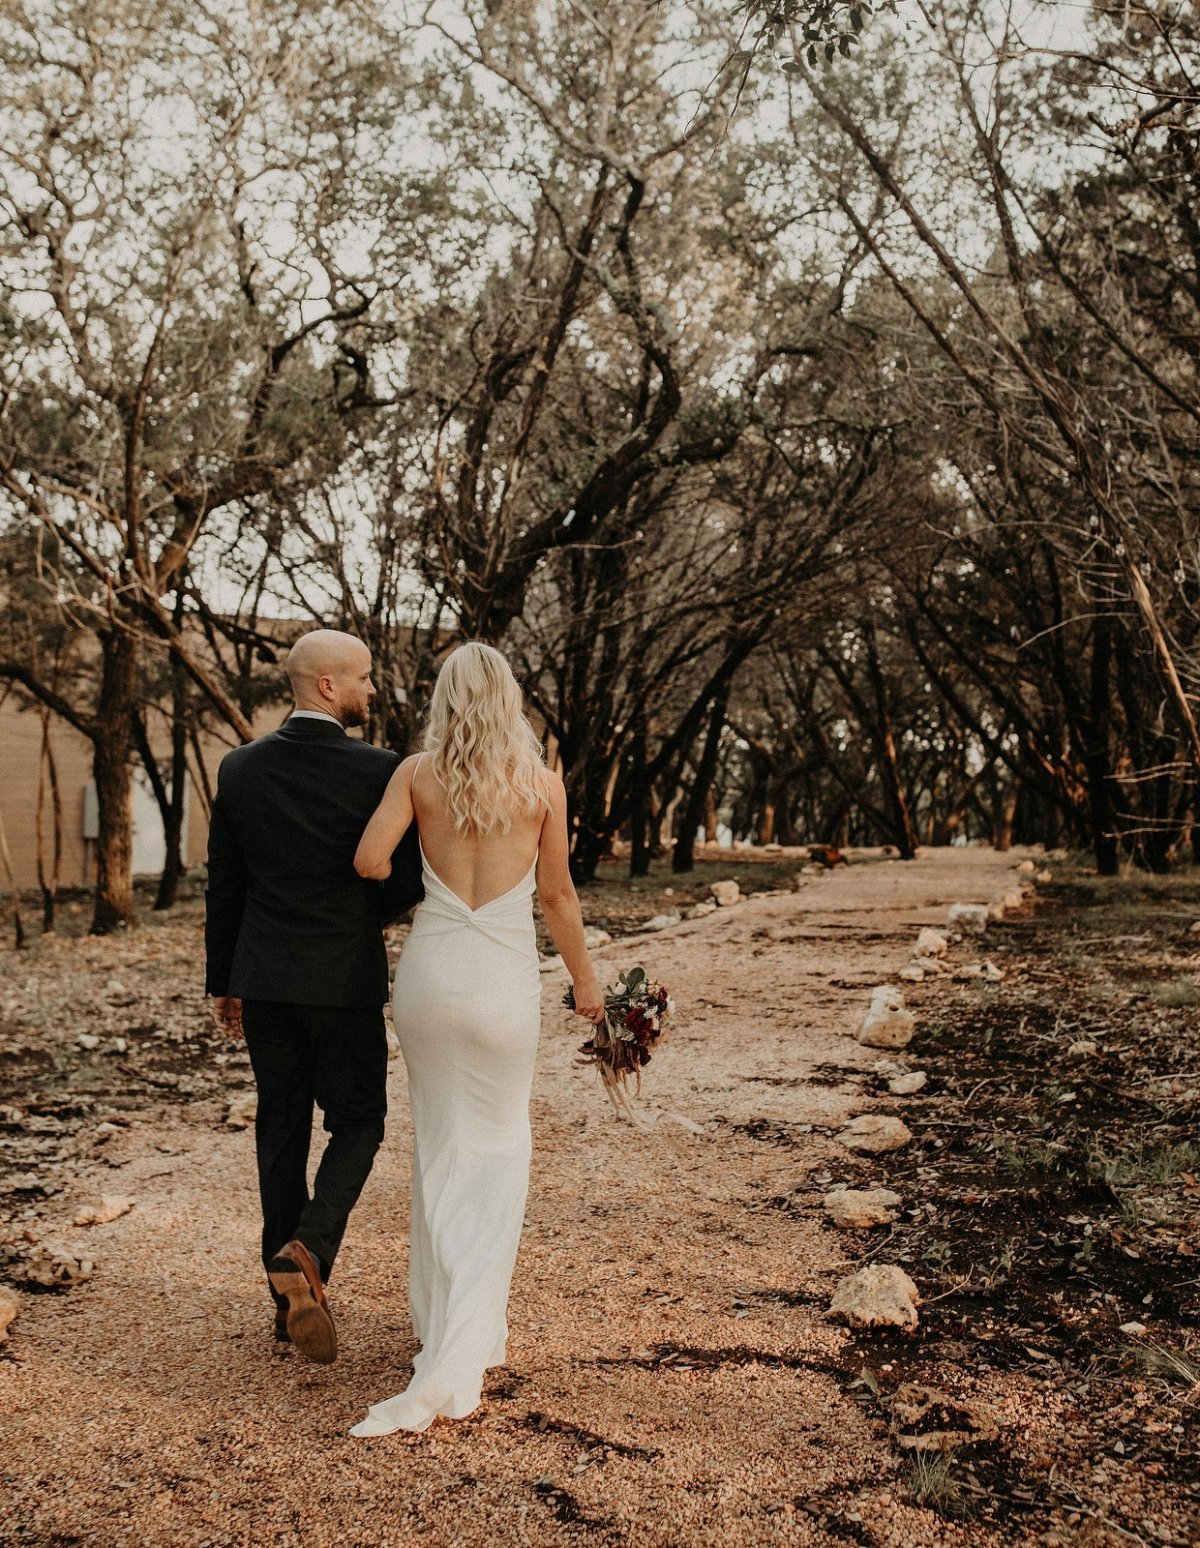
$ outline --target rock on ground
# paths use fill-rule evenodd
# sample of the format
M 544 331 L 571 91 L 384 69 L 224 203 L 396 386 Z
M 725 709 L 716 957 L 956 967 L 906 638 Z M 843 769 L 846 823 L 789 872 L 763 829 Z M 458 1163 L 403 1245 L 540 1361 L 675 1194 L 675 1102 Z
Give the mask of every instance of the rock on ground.
M 902 1147 L 912 1140 L 912 1133 L 902 1121 L 890 1116 L 875 1114 L 862 1114 L 852 1119 L 838 1137 L 847 1148 L 872 1154 L 885 1153 Z
M 822 1204 L 835 1226 L 851 1229 L 867 1229 L 894 1222 L 901 1199 L 899 1195 L 887 1189 L 855 1190 L 850 1189 L 839 1189 L 826 1193 Z
M 132 1196 L 103 1195 L 98 1204 L 83 1207 L 74 1217 L 74 1224 L 78 1227 L 111 1223 L 133 1209 L 136 1201 Z
M 6 1342 L 9 1335 L 9 1331 L 20 1312 L 20 1301 L 16 1293 L 6 1287 L 0 1286 L 0 1344 Z
M 224 1121 L 229 1128 L 244 1129 L 254 1123 L 257 1111 L 257 1093 L 252 1091 L 238 1093 L 231 1099 Z
M 19 1271 L 24 1282 L 40 1289 L 68 1289 L 90 1278 L 95 1270 L 93 1260 L 61 1242 L 47 1241 L 35 1245 L 28 1253 Z
M 843 1279 L 837 1287 L 831 1301 L 830 1311 L 854 1327 L 888 1326 L 912 1329 L 918 1325 L 919 1293 L 915 1284 L 902 1269 L 894 1265 L 871 1265 Z
M 912 1451 L 949 1453 L 964 1445 L 998 1439 L 1000 1429 L 997 1413 L 989 1404 L 957 1398 L 942 1391 L 908 1381 L 896 1389 L 890 1403 L 891 1431 L 896 1442 L 901 1448 Z
M 953 976 L 956 981 L 967 981 L 977 979 L 982 979 L 989 982 L 997 982 L 1002 981 L 1005 975 L 990 959 L 986 959 L 981 962 L 966 964 L 954 972 Z
M 980 935 L 985 934 L 989 920 L 989 913 L 987 905 L 957 903 L 950 906 L 947 916 L 947 925 L 949 929 L 958 931 L 965 935 Z
M 727 907 L 737 903 L 740 898 L 740 886 L 736 880 L 727 879 L 712 883 L 710 891 L 718 907 Z
M 891 1094 L 903 1096 L 912 1095 L 923 1089 L 927 1082 L 927 1076 L 925 1072 L 920 1070 L 911 1072 L 906 1072 L 892 1077 L 888 1082 L 888 1089 Z
M 858 1042 L 867 1046 L 887 1048 L 902 1048 L 910 1042 L 915 1032 L 915 1018 L 904 1006 L 903 997 L 896 988 L 884 985 L 874 989 L 869 1007 L 856 1033 Z
M 945 956 L 950 945 L 944 932 L 929 927 L 923 927 L 918 934 L 914 952 L 916 958 L 928 957 L 937 958 Z
M 661 930 L 680 923 L 682 917 L 677 911 L 655 915 L 647 921 L 643 928 L 647 930 Z

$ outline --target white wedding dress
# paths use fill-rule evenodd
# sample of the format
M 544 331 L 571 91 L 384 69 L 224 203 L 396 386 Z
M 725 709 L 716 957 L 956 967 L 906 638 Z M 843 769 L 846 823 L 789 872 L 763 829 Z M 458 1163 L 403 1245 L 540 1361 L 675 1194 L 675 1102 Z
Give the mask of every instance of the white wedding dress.
M 532 908 L 535 868 L 505 894 L 471 910 L 433 871 L 421 847 L 425 893 L 395 973 L 393 1021 L 406 1064 L 414 1134 L 409 1284 L 412 1325 L 422 1346 L 414 1361 L 412 1378 L 406 1390 L 374 1405 L 350 1433 L 359 1437 L 425 1429 L 437 1415 L 462 1418 L 479 1404 L 485 1369 L 505 1361 L 507 1300 L 524 1218 L 531 1146 L 528 1108 L 540 1025 L 540 979 Z

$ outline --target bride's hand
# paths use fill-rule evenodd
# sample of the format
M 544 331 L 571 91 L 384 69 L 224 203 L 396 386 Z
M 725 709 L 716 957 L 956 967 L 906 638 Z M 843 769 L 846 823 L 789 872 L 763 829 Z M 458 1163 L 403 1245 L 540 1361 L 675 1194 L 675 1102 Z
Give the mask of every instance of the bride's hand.
M 594 976 L 586 980 L 576 982 L 573 986 L 573 993 L 575 1002 L 574 1013 L 594 1024 L 603 1020 L 605 1008 L 604 994 Z

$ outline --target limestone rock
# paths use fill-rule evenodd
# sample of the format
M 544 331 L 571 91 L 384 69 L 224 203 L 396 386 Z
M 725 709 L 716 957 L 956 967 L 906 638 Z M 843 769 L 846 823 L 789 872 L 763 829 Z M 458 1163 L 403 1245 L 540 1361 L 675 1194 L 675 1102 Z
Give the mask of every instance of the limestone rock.
M 903 1096 L 912 1095 L 923 1089 L 927 1082 L 926 1072 L 918 1070 L 897 1075 L 890 1079 L 888 1083 L 888 1089 L 891 1094 Z
M 729 879 L 716 882 L 711 885 L 710 892 L 716 903 L 720 907 L 727 907 L 736 904 L 740 898 L 740 886 L 736 880 Z
M 955 971 L 953 976 L 956 981 L 967 981 L 975 979 L 982 979 L 989 982 L 998 982 L 1004 979 L 1004 972 L 1000 969 L 988 958 L 980 962 L 967 964 Z
M 76 1047 L 83 1051 L 92 1051 L 99 1047 L 100 1042 L 100 1038 L 92 1034 L 80 1034 L 76 1039 Z
M 1131 1321 L 1120 1325 L 1118 1331 L 1127 1336 L 1134 1337 L 1142 1335 L 1146 1332 L 1146 1326 L 1138 1321 Z
M 912 1329 L 918 1325 L 919 1294 L 915 1284 L 902 1269 L 894 1265 L 871 1265 L 841 1280 L 832 1297 L 830 1311 L 855 1327 L 889 1326 Z
M 1028 859 L 1021 862 L 1017 867 L 1018 872 L 1022 873 L 1031 874 L 1035 872 L 1035 863 Z
M 881 985 L 873 991 L 870 1003 L 856 1034 L 857 1041 L 865 1046 L 887 1048 L 902 1048 L 910 1042 L 915 1032 L 915 1017 L 905 1008 L 902 994 L 892 986 Z
M 827 1193 L 823 1200 L 823 1206 L 836 1226 L 849 1229 L 866 1229 L 893 1223 L 896 1218 L 896 1210 L 901 1202 L 900 1196 L 888 1189 L 855 1190 L 842 1188 Z
M 996 922 L 1003 920 L 1006 912 L 1006 903 L 1003 895 L 999 894 L 990 899 L 987 908 L 987 916 L 989 921 Z
M 977 936 L 985 933 L 989 919 L 989 913 L 987 905 L 958 903 L 950 906 L 947 916 L 948 929 L 960 931 L 964 936 Z
M 585 945 L 589 950 L 598 948 L 611 943 L 612 937 L 608 931 L 594 927 L 586 927 L 584 931 L 584 939 Z
M 851 1120 L 838 1136 L 842 1144 L 850 1149 L 871 1154 L 885 1153 L 901 1148 L 912 1140 L 912 1133 L 900 1119 L 880 1114 L 861 1114 Z
M 1044 869 L 1036 873 L 1036 880 L 1041 883 L 1048 883 L 1053 880 L 1052 873 L 1049 869 Z
M 20 1301 L 16 1293 L 6 1287 L 0 1286 L 0 1347 L 7 1341 L 10 1329 L 20 1312 Z
M 239 1130 L 248 1128 L 255 1121 L 257 1110 L 257 1095 L 255 1091 L 240 1092 L 232 1097 L 224 1121 L 228 1127 Z
M 74 1224 L 78 1227 L 111 1223 L 133 1209 L 137 1201 L 131 1196 L 103 1195 L 98 1203 L 83 1208 L 74 1216 Z
M 949 943 L 945 934 L 929 927 L 924 927 L 919 932 L 914 950 L 914 957 L 919 958 L 927 957 L 938 958 L 945 956 L 948 950 Z
M 687 910 L 685 917 L 689 919 L 696 919 L 706 917 L 716 911 L 717 903 L 707 900 L 696 903 Z
M 998 1439 L 1000 1425 L 996 1411 L 986 1403 L 960 1399 L 942 1391 L 907 1381 L 896 1389 L 890 1404 L 891 1432 L 900 1448 L 913 1451 L 948 1453 L 964 1445 Z
M 681 922 L 681 915 L 677 912 L 670 912 L 656 915 L 647 921 L 643 928 L 647 930 L 659 930 L 668 928 Z
M 1099 1045 L 1092 1039 L 1079 1039 L 1072 1042 L 1068 1047 L 1066 1051 L 1068 1058 L 1080 1060 L 1094 1057 L 1099 1054 Z
M 387 1041 L 387 1055 L 389 1062 L 393 1061 L 400 1056 L 401 1050 L 399 1041 L 394 1031 L 389 1028 L 386 1033 Z
M 58 1241 L 46 1241 L 35 1245 L 28 1253 L 19 1271 L 24 1282 L 45 1289 L 65 1289 L 88 1280 L 94 1271 L 94 1263 L 91 1258 Z
M 898 974 L 899 979 L 904 982 L 920 983 L 924 981 L 926 974 L 924 967 L 917 963 L 909 963 Z

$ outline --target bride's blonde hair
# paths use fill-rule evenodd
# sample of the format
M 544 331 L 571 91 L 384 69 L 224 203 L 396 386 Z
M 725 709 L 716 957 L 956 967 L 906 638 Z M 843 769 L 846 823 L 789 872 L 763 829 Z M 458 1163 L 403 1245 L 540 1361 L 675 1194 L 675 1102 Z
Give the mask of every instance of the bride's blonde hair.
M 505 657 L 491 646 L 471 640 L 456 647 L 441 666 L 433 692 L 423 747 L 444 790 L 452 822 L 459 833 L 468 830 L 483 834 L 511 829 L 513 811 L 531 814 L 549 808 L 543 750 L 525 714 L 522 692 Z

